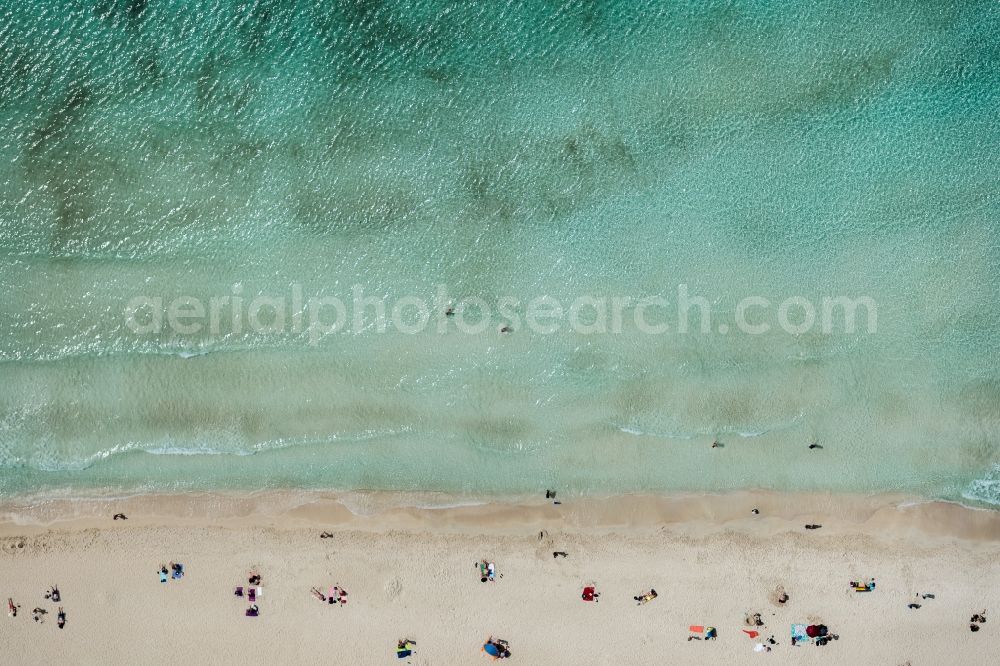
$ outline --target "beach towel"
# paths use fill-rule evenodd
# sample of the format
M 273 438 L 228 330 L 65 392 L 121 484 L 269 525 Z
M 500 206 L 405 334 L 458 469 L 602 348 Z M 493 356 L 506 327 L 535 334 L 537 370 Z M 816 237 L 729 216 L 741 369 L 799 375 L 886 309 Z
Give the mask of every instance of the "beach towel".
M 500 657 L 500 652 L 498 648 L 495 644 L 491 643 L 487 643 L 483 646 L 483 650 L 489 655 L 493 657 Z
M 255 588 L 251 587 L 249 588 L 248 589 L 248 598 L 250 602 L 255 602 L 256 600 L 256 595 L 257 593 Z
M 165 583 L 168 581 L 168 577 L 167 573 L 162 570 L 161 570 L 157 573 L 159 573 L 160 581 L 161 583 Z
M 810 640 L 806 633 L 806 624 L 793 624 L 791 627 L 791 637 L 793 641 L 793 644 L 799 642 L 807 642 Z
M 701 625 L 693 625 L 689 626 L 689 631 L 693 633 L 701 633 L 704 631 L 704 627 Z
M 183 565 L 177 564 L 172 573 L 172 577 L 175 581 L 183 577 L 184 573 Z
M 594 601 L 595 595 L 595 587 L 584 587 L 582 595 L 582 599 L 585 601 Z
M 412 655 L 412 650 L 406 649 L 397 649 L 396 657 L 400 659 L 408 657 Z
M 235 588 L 234 595 L 238 597 L 243 597 L 244 595 L 244 588 L 241 586 L 239 586 Z

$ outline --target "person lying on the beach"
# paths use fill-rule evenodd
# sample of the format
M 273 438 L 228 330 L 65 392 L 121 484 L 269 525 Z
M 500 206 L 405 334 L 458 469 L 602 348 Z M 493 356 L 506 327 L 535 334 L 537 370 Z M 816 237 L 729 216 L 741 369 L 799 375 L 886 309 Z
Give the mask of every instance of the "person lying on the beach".
M 58 603 L 60 600 L 60 593 L 57 586 L 51 586 L 44 596 L 45 599 L 49 599 L 54 602 Z
M 553 558 L 561 557 L 565 558 L 568 557 L 568 553 L 564 551 L 554 551 L 553 554 Z
M 816 524 L 807 524 L 806 526 L 805 524 L 805 529 L 809 530 L 813 530 L 818 529 L 822 527 L 822 525 Z
M 334 534 L 325 531 L 320 534 L 320 538 L 325 539 L 329 538 L 333 538 Z
M 250 585 L 259 585 L 261 581 L 261 577 L 258 573 L 251 572 L 248 581 Z
M 658 596 L 656 590 L 652 588 L 649 592 L 644 594 L 640 596 L 635 596 L 634 598 L 638 603 L 638 605 L 643 605 L 654 599 Z
M 510 653 L 507 641 L 502 639 L 494 639 L 491 635 L 481 649 L 495 660 L 502 659 L 510 657 Z
M 348 592 L 344 589 L 338 586 L 334 586 L 331 590 L 328 600 L 330 604 L 336 604 L 338 603 L 342 605 L 347 603 Z
M 315 587 L 311 587 L 311 592 L 316 598 L 322 602 L 327 602 L 327 597 L 322 592 Z
M 8 612 L 11 617 L 16 617 L 18 611 L 19 605 L 13 602 L 12 598 L 8 598 Z
M 183 577 L 184 573 L 184 568 L 182 564 L 170 562 L 170 567 L 172 571 L 171 577 L 175 580 L 178 580 Z
M 480 572 L 480 580 L 484 583 L 488 581 L 495 582 L 495 575 L 496 575 L 494 563 L 486 561 L 485 559 L 480 561 L 478 565 Z
M 58 609 L 57 622 L 57 626 L 61 629 L 65 627 L 66 621 L 66 615 L 61 605 Z
M 399 659 L 405 658 L 411 656 L 413 650 L 416 646 L 416 642 L 410 639 L 400 639 L 397 643 L 396 654 Z
M 127 520 L 127 516 L 123 513 L 117 513 L 113 515 L 113 520 Z
M 32 612 L 33 614 L 33 618 L 35 622 L 44 622 L 43 615 L 47 614 L 47 610 L 39 607 L 35 607 Z
M 850 586 L 857 592 L 869 592 L 874 590 L 876 586 L 875 583 L 875 579 L 872 577 L 868 583 L 863 583 L 859 581 L 851 581 Z

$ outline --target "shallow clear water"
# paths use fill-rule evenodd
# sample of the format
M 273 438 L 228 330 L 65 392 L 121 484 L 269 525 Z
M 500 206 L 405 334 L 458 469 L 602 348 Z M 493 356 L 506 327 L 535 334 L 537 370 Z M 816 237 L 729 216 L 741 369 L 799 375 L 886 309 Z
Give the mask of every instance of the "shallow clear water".
M 744 488 L 895 491 L 1000 504 L 1000 205 L 1000 9 L 992 2 L 671 2 L 262 2 L 127 0 L 65 3 L 28 0 L 0 8 L 0 495 L 51 490 L 303 487 L 410 489 L 509 494 L 553 486 L 583 492 Z M 413 294 L 430 302 L 442 284 L 454 302 L 463 297 L 529 299 L 548 294 L 569 302 L 580 295 L 675 298 L 679 283 L 712 305 L 710 334 L 532 332 L 461 334 L 436 304 L 430 328 L 417 334 L 340 331 L 313 344 L 301 327 L 260 334 L 234 325 L 226 308 L 216 333 L 134 333 L 124 315 L 132 298 L 228 297 L 350 296 L 355 285 L 388 301 Z M 719 333 L 743 297 L 869 297 L 877 306 L 877 331 Z

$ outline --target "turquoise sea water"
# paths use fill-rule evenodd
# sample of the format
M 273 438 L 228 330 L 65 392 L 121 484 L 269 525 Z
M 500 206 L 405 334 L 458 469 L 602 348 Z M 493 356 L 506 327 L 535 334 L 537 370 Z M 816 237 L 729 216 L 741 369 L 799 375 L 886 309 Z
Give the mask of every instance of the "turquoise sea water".
M 995 2 L 566 1 L 285 0 L 26 0 L 0 2 L 0 494 L 280 487 L 405 489 L 504 494 L 554 487 L 579 492 L 770 489 L 904 492 L 997 505 L 1000 500 L 1000 9 Z M 584 334 L 572 331 L 499 333 L 493 322 L 479 335 L 436 330 L 443 305 L 434 305 L 431 328 L 415 334 L 344 330 L 315 342 L 290 325 L 263 335 L 234 325 L 227 309 L 216 333 L 134 332 L 125 323 L 131 298 L 175 298 L 328 296 L 349 300 L 356 285 L 368 296 L 432 298 L 441 284 L 452 298 L 528 300 L 538 296 L 675 297 L 680 284 L 712 305 L 711 332 Z M 877 306 L 877 331 L 720 333 L 715 321 L 732 324 L 738 302 L 749 295 L 770 299 L 868 296 Z

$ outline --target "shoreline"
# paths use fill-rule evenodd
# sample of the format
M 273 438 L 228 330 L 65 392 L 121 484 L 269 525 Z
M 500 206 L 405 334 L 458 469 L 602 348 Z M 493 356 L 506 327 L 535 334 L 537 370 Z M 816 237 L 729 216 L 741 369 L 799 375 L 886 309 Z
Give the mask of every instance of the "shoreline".
M 383 491 L 266 491 L 250 492 L 140 494 L 117 497 L 42 496 L 0 499 L 0 537 L 18 533 L 101 528 L 108 526 L 111 515 L 121 512 L 129 515 L 129 526 L 160 527 L 267 527 L 275 529 L 321 528 L 369 531 L 436 531 L 472 533 L 487 526 L 490 532 L 517 534 L 532 526 L 576 531 L 647 530 L 663 528 L 702 534 L 716 528 L 752 533 L 782 529 L 801 529 L 803 524 L 820 521 L 825 532 L 879 534 L 892 529 L 937 538 L 953 538 L 971 541 L 1000 541 L 1000 511 L 902 494 L 787 493 L 761 490 L 718 493 L 687 493 L 557 497 L 559 506 L 539 495 L 502 498 L 430 493 Z

